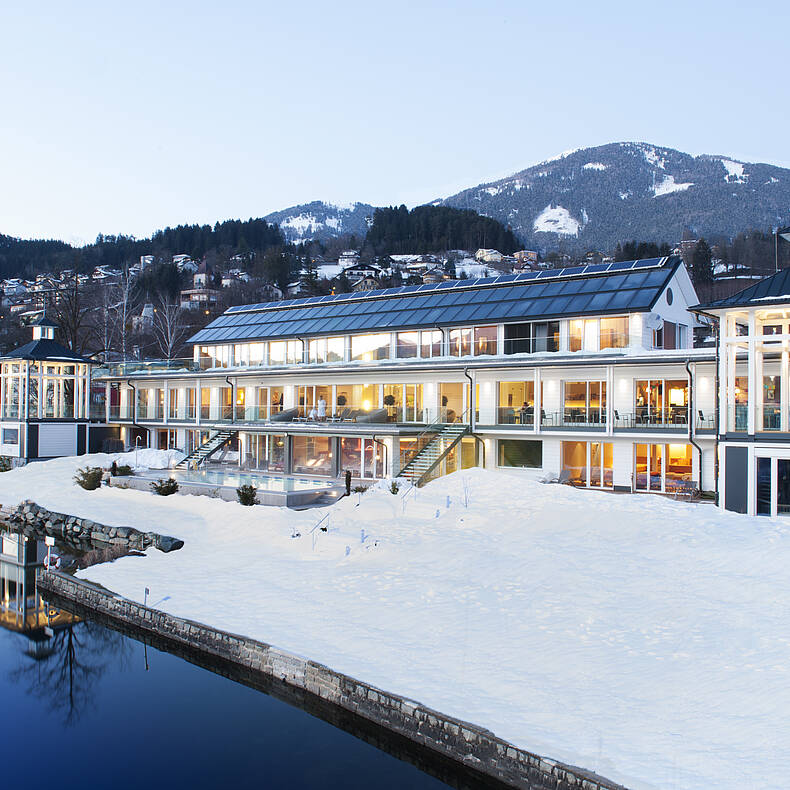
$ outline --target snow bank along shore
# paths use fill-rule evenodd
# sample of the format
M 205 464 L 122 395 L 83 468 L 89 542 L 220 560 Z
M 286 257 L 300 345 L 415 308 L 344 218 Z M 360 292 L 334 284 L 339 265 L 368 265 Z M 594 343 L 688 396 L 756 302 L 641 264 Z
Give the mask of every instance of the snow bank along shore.
M 114 456 L 100 455 L 38 463 L 0 475 L 0 503 L 10 507 L 29 497 L 42 506 L 99 521 L 170 534 L 186 541 L 179 552 L 124 558 L 79 574 L 139 602 L 147 585 L 165 611 L 268 642 L 481 726 L 529 750 L 593 770 L 633 788 L 785 788 L 790 770 L 790 529 L 783 521 L 721 513 L 710 505 L 682 503 L 650 495 L 616 495 L 532 482 L 517 474 L 469 470 L 436 481 L 415 494 L 393 496 L 384 484 L 327 509 L 298 512 L 185 496 L 158 497 L 147 492 L 104 488 L 89 493 L 71 483 L 75 469 L 86 464 L 109 466 Z M 311 530 L 327 511 L 329 531 Z M 146 460 L 166 467 L 162 455 Z

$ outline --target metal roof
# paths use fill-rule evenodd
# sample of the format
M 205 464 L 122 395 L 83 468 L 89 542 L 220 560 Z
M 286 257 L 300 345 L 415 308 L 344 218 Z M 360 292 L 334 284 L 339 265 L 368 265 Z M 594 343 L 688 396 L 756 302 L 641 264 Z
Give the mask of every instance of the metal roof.
M 703 310 L 707 309 L 735 307 L 740 306 L 769 306 L 773 304 L 779 304 L 790 303 L 790 269 L 784 269 L 732 295 L 697 307 Z
M 618 314 L 650 310 L 682 261 L 678 256 L 589 265 L 470 280 L 461 280 L 364 292 L 314 297 L 233 307 L 190 338 L 190 343 L 223 343 L 374 332 L 488 323 L 557 319 L 561 317 Z
M 10 360 L 52 361 L 69 362 L 75 362 L 93 364 L 91 361 L 65 347 L 56 341 L 49 339 L 37 339 L 12 350 L 0 358 Z

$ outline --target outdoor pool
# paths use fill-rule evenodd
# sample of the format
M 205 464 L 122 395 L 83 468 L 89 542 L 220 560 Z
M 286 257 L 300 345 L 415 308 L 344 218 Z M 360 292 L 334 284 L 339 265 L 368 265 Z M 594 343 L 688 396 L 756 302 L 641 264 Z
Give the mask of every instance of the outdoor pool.
M 326 480 L 315 480 L 306 478 L 287 476 L 280 477 L 251 472 L 210 469 L 200 469 L 196 470 L 172 470 L 170 474 L 181 482 L 217 486 L 226 486 L 235 488 L 242 485 L 252 485 L 261 491 L 281 492 L 304 491 L 314 491 L 318 489 L 327 489 L 333 486 L 333 482 Z

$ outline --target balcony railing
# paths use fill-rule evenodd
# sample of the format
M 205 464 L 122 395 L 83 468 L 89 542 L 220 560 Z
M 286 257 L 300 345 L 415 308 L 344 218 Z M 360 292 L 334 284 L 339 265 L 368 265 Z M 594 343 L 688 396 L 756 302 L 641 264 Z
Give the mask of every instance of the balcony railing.
M 168 420 L 178 422 L 187 422 L 194 421 L 196 417 L 196 410 L 194 406 L 189 407 L 181 407 L 171 408 L 168 413 Z
M 212 367 L 212 360 L 203 359 L 196 362 L 193 358 L 178 358 L 167 360 L 147 360 L 143 361 L 135 360 L 106 364 L 94 369 L 93 375 L 98 377 L 103 376 L 125 376 L 135 374 L 155 373 L 167 371 L 195 371 L 204 370 Z
M 527 406 L 518 408 L 510 407 L 498 407 L 497 412 L 497 425 L 523 425 L 534 426 L 534 406 Z
M 162 406 L 157 406 L 152 408 L 138 407 L 137 420 L 139 422 L 162 422 L 164 418 L 164 410 Z
M 644 408 L 637 408 L 634 412 L 621 414 L 616 410 L 614 416 L 614 428 L 662 428 L 666 429 L 675 428 L 687 428 L 689 420 L 688 407 L 677 407 L 672 409 L 654 411 Z
M 606 415 L 605 411 L 593 410 L 588 411 L 579 409 L 575 410 L 572 409 L 559 412 L 543 412 L 541 419 L 541 425 L 545 427 L 568 427 L 572 428 L 581 427 L 591 427 L 604 429 L 606 424 Z
M 780 407 L 771 405 L 764 405 L 762 409 L 762 431 L 781 431 L 781 411 Z

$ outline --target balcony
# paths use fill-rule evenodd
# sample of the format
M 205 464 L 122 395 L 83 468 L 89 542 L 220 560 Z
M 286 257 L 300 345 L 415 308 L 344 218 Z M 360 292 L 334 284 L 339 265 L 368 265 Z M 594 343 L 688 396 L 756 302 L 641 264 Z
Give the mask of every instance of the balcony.
M 158 373 L 170 371 L 182 371 L 193 372 L 207 369 L 211 367 L 212 359 L 203 359 L 196 361 L 192 358 L 175 358 L 177 359 L 165 360 L 130 361 L 110 363 L 94 369 L 93 377 L 120 377 L 132 375 L 144 375 L 150 373 Z
M 533 406 L 528 406 L 519 408 L 509 407 L 498 407 L 497 412 L 497 425 L 521 425 L 530 427 L 534 427 L 534 419 L 535 415 Z
M 541 426 L 545 428 L 584 428 L 600 430 L 606 430 L 606 414 L 605 410 L 568 409 L 560 412 L 554 412 L 542 413 L 541 420 Z
M 187 407 L 178 407 L 170 409 L 168 415 L 168 422 L 194 422 L 196 418 L 196 411 L 195 406 L 191 406 Z
M 138 407 L 137 418 L 137 422 L 164 422 L 164 410 L 163 406 L 159 405 L 158 406 L 145 408 L 141 406 Z
M 688 407 L 675 407 L 665 410 L 652 410 L 647 407 L 637 407 L 634 412 L 621 414 L 615 409 L 614 416 L 614 425 L 615 429 L 662 430 L 687 430 L 689 421 Z

